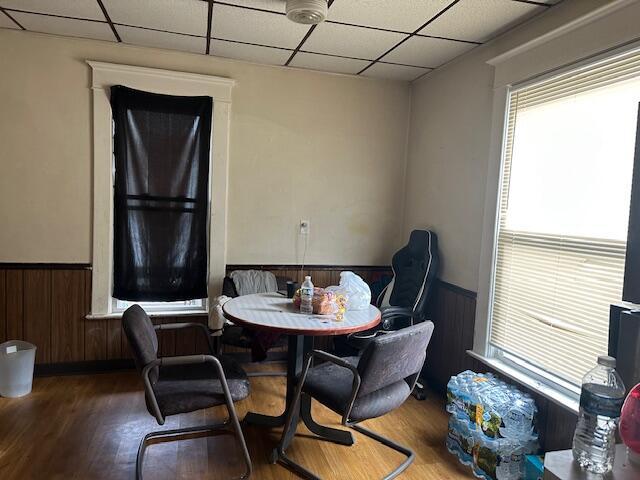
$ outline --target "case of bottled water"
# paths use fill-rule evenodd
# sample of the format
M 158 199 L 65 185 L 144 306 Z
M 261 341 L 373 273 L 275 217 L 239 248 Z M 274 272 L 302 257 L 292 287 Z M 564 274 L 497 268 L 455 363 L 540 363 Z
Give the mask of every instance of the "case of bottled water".
M 490 374 L 477 374 L 471 371 L 465 371 L 451 378 L 447 386 L 447 411 L 451 414 L 447 442 L 448 451 L 457 455 L 461 462 L 471 466 L 475 475 L 480 478 L 496 480 L 518 480 L 523 478 L 525 455 L 538 452 L 538 439 L 534 429 L 537 410 L 534 400 L 528 395 Z

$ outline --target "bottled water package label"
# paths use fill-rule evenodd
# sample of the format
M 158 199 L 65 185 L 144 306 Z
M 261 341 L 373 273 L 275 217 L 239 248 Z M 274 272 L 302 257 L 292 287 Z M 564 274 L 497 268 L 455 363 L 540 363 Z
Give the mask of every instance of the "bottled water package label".
M 537 438 L 533 437 L 527 442 L 520 444 L 512 442 L 506 439 L 490 439 L 475 429 L 474 425 L 452 416 L 449 423 L 449 430 L 446 445 L 449 452 L 456 455 L 463 464 L 471 466 L 475 476 L 488 480 L 521 480 L 524 470 L 524 463 L 525 455 L 537 451 Z
M 451 378 L 447 386 L 447 405 L 446 409 L 450 414 L 466 418 L 477 425 L 485 435 L 491 438 L 523 438 L 531 435 L 534 430 L 535 418 L 537 411 L 535 403 L 531 397 L 490 374 L 480 374 L 470 371 L 465 371 Z

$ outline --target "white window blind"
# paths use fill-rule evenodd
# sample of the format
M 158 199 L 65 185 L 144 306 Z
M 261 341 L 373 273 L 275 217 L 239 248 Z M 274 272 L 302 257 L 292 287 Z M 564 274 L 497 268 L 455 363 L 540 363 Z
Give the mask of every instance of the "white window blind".
M 621 300 L 637 116 L 640 99 L 640 53 L 632 52 L 511 92 L 502 168 L 491 318 L 490 345 L 572 384 L 579 384 L 582 376 L 595 364 L 597 355 L 607 353 L 609 305 Z

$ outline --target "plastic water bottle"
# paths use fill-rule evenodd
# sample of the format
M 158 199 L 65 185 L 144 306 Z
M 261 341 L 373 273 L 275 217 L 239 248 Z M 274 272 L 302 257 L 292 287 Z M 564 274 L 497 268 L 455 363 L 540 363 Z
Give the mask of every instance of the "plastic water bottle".
M 305 279 L 302 285 L 300 290 L 301 300 L 300 310 L 302 314 L 313 314 L 313 305 L 312 303 L 314 290 L 314 286 L 311 280 L 311 276 L 305 276 Z
M 612 470 L 615 456 L 615 431 L 625 395 L 625 388 L 619 375 L 615 370 L 616 362 L 615 358 L 608 356 L 599 356 L 598 365 L 587 373 L 583 379 L 580 401 L 580 413 L 573 441 L 573 456 L 577 463 L 582 467 L 593 473 L 603 474 Z

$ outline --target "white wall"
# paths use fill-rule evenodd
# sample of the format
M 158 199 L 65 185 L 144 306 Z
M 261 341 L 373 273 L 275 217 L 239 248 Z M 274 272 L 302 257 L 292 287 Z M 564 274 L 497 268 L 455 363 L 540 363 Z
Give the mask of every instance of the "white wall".
M 228 216 L 228 263 L 300 263 L 302 246 L 297 234 L 297 224 L 302 218 L 312 222 L 307 262 L 319 264 L 386 264 L 401 240 L 405 154 L 411 88 L 405 83 L 264 66 L 198 55 L 114 44 L 109 42 L 65 38 L 0 29 L 0 262 L 90 262 L 92 157 L 90 71 L 85 59 L 214 75 L 236 79 L 232 103 Z
M 519 81 L 613 47 L 639 36 L 640 2 L 632 2 L 627 7 L 593 23 L 567 33 L 503 62 L 496 69 L 486 61 L 543 35 L 609 3 L 599 0 L 566 0 L 538 17 L 491 42 L 474 50 L 413 84 L 407 170 L 405 232 L 415 228 L 431 227 L 438 233 L 443 260 L 442 276 L 444 280 L 474 291 L 478 291 L 485 202 L 496 196 L 495 178 L 486 178 L 491 161 L 492 121 L 494 105 L 494 80 L 498 86 Z

